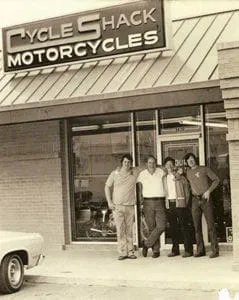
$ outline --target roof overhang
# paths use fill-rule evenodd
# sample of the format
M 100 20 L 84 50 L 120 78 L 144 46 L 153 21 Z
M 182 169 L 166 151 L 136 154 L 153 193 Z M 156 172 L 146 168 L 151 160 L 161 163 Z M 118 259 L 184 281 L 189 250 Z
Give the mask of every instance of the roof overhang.
M 176 106 L 201 104 L 206 103 L 210 103 L 222 101 L 221 91 L 220 89 L 219 80 L 210 81 L 197 83 L 159 87 L 148 89 L 137 90 L 133 91 L 117 92 L 105 94 L 79 97 L 67 99 L 62 99 L 55 101 L 49 101 L 21 104 L 22 105 L 0 107 L 0 125 L 27 122 L 50 120 L 69 118 L 77 116 L 86 116 L 94 114 L 101 114 L 126 111 L 161 108 Z

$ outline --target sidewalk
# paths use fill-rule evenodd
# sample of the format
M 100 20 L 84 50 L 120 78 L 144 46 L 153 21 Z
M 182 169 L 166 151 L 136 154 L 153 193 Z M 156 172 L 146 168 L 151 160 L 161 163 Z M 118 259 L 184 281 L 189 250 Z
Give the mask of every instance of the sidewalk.
M 124 286 L 149 286 L 166 289 L 173 289 L 218 290 L 222 288 L 227 288 L 239 292 L 239 272 L 232 271 L 232 253 L 228 252 L 221 252 L 219 257 L 214 259 L 209 259 L 208 256 L 197 258 L 192 257 L 188 258 L 183 258 L 179 256 L 171 258 L 167 258 L 168 251 L 162 251 L 161 256 L 155 259 L 151 257 L 150 252 L 147 258 L 142 257 L 141 252 L 138 252 L 138 259 L 134 260 L 129 259 L 122 261 L 118 261 L 116 251 L 95 251 L 75 250 L 55 251 L 47 253 L 42 265 L 26 271 L 26 280 L 33 282 L 64 283 L 113 286 L 111 285 Z

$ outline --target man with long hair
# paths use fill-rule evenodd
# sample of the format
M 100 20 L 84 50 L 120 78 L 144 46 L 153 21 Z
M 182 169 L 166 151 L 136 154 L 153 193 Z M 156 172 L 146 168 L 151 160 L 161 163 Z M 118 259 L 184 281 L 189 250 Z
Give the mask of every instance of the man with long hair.
M 121 159 L 121 167 L 111 172 L 105 184 L 105 194 L 109 207 L 113 212 L 116 224 L 117 232 L 117 243 L 119 256 L 118 258 L 119 260 L 130 259 L 137 259 L 136 255 L 134 254 L 133 235 L 133 227 L 134 221 L 135 211 L 134 207 L 136 203 L 136 198 L 135 191 L 137 175 L 136 170 L 132 169 L 132 164 L 133 160 L 130 154 L 124 154 Z
M 192 192 L 192 215 L 195 229 L 195 233 L 197 246 L 197 252 L 193 257 L 198 257 L 205 256 L 206 254 L 203 238 L 202 229 L 202 212 L 204 215 L 206 220 L 211 243 L 211 248 L 212 252 L 209 256 L 210 258 L 214 258 L 219 256 L 219 248 L 217 240 L 216 229 L 214 224 L 213 205 L 212 201 L 210 196 L 212 192 L 218 185 L 220 180 L 216 174 L 209 168 L 205 166 L 199 166 L 196 157 L 193 153 L 189 153 L 185 155 L 185 160 L 188 166 L 187 174 L 187 178 L 190 184 Z

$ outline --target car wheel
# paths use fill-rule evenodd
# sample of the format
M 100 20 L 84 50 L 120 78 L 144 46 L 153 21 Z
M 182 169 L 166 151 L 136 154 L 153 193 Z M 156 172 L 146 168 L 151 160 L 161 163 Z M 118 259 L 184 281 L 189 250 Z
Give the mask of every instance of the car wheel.
M 14 254 L 9 254 L 7 255 L 6 255 L 2 262 L 0 270 L 0 291 L 4 293 L 13 293 L 19 291 L 23 283 L 24 277 L 24 266 L 22 260 L 18 255 Z

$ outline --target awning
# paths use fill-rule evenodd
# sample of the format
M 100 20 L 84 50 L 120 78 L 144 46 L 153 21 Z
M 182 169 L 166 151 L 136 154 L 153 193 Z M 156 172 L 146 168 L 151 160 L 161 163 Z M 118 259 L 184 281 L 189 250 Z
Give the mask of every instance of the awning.
M 239 21 L 239 10 L 172 21 L 172 28 L 173 38 L 171 51 L 159 52 L 121 57 L 100 61 L 81 63 L 72 65 L 22 73 L 4 75 L 1 71 L 0 82 L 0 111 L 18 110 L 22 108 L 33 108 L 83 101 L 91 101 L 99 98 L 104 99 L 123 96 L 140 95 L 147 93 L 175 90 L 184 88 L 188 90 L 191 86 L 202 88 L 210 86 L 219 86 L 218 71 L 217 43 L 239 40 L 239 33 L 237 29 Z

